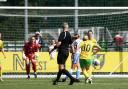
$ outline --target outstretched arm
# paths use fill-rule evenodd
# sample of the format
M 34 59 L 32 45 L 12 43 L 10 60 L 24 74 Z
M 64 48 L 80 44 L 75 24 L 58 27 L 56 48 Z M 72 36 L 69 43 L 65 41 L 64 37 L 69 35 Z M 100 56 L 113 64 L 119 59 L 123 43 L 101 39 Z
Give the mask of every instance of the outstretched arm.
M 2 51 L 1 49 L 3 56 L 4 54 L 4 58 L 6 58 L 4 51 L 4 48 L 2 48 Z
M 60 47 L 61 43 L 62 42 L 57 42 L 53 49 L 50 51 L 49 50 L 49 54 L 59 47 Z
M 98 44 L 94 46 L 93 49 L 94 49 L 93 54 L 94 55 L 101 50 L 101 48 Z

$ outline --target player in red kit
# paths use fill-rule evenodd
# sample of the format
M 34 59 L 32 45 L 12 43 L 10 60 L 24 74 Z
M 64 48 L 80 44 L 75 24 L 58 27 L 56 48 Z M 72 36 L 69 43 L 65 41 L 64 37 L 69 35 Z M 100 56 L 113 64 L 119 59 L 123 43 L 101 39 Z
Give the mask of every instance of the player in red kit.
M 121 34 L 117 32 L 117 33 L 114 38 L 113 41 L 115 44 L 115 51 L 119 51 L 122 52 L 123 50 L 122 45 L 123 47 L 123 42 L 124 38 L 120 35 Z
M 31 78 L 30 77 L 30 63 L 32 63 L 32 68 L 34 72 L 34 77 L 37 78 L 36 67 L 36 58 L 35 60 L 36 52 L 40 51 L 39 50 L 39 46 L 40 45 L 36 44 L 35 37 L 31 37 L 29 40 L 29 42 L 25 43 L 24 47 L 23 48 L 23 58 L 25 61 L 26 65 L 27 79 Z

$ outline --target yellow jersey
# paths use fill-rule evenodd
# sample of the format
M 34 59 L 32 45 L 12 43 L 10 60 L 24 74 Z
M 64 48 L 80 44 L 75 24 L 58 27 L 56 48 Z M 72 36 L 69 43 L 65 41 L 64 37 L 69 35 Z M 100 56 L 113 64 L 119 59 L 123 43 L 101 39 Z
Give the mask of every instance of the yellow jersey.
M 3 47 L 3 42 L 4 41 L 0 40 L 0 51 Z
M 92 43 L 97 43 L 96 39 L 95 38 L 89 39 L 94 42 Z
M 86 40 L 88 41 L 83 41 L 80 43 L 81 51 L 80 55 L 80 59 L 88 60 L 91 59 L 93 52 L 93 47 L 96 46 L 97 42 L 96 44 L 93 40 Z

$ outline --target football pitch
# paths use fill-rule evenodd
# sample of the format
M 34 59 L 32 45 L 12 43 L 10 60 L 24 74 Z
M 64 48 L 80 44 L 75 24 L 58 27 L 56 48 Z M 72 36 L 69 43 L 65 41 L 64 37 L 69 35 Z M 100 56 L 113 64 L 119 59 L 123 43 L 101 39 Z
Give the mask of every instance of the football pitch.
M 0 82 L 0 89 L 128 89 L 128 79 L 126 78 L 97 78 L 93 79 L 93 84 L 85 84 L 84 80 L 82 78 L 80 83 L 75 83 L 72 85 L 68 85 L 69 81 L 68 79 L 66 82 L 59 82 L 58 85 L 52 85 L 52 80 L 54 79 L 50 79 L 46 78 L 44 79 L 29 79 L 31 80 L 23 79 L 4 79 L 4 81 L 2 82 Z

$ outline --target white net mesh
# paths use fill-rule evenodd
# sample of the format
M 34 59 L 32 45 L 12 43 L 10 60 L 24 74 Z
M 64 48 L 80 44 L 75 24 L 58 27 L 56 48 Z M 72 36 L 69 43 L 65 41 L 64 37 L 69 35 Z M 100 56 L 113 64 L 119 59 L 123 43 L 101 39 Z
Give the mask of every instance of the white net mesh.
M 28 35 L 34 34 L 36 31 L 40 31 L 42 35 L 43 41 L 44 42 L 42 51 L 47 51 L 49 45 L 51 40 L 53 39 L 57 39 L 59 34 L 60 33 L 62 29 L 61 27 L 63 22 L 68 22 L 70 27 L 70 30 L 72 35 L 77 32 L 80 34 L 81 38 L 85 35 L 88 30 L 92 30 L 94 33 L 94 37 L 95 37 L 102 48 L 102 51 L 110 52 L 111 51 L 115 51 L 115 46 L 114 44 L 110 45 L 116 32 L 120 32 L 124 39 L 125 44 L 123 44 L 123 51 L 127 51 L 127 43 L 128 37 L 127 39 L 128 27 L 128 9 L 123 8 L 117 9 L 118 8 L 112 9 L 104 9 L 100 8 L 96 9 L 95 7 L 93 8 L 79 8 L 78 10 L 78 14 L 79 15 L 75 16 L 75 11 L 73 11 L 77 8 L 68 8 L 68 9 L 53 7 L 49 9 L 47 8 L 43 8 L 37 7 L 34 9 L 35 7 L 30 7 L 32 8 L 28 8 L 28 30 L 29 34 Z M 7 7 L 0 7 L 0 20 L 1 18 L 0 25 L 0 31 L 3 35 L 3 38 L 5 42 L 5 50 L 8 51 L 13 52 L 11 51 L 16 51 L 20 52 L 22 49 L 24 42 L 25 36 L 25 32 L 24 28 L 25 24 L 24 20 L 25 18 L 25 13 L 24 8 L 21 9 L 17 7 L 10 9 L 12 8 L 7 9 Z M 119 55 L 118 60 L 120 62 L 116 63 L 110 70 L 112 71 L 105 71 L 98 72 L 100 71 L 93 73 L 95 74 L 97 73 L 101 75 L 102 74 L 106 76 L 106 74 L 109 75 L 109 72 L 111 75 L 115 73 L 120 75 L 122 76 L 127 74 L 127 68 L 125 71 L 119 70 L 121 71 L 118 70 L 124 63 L 126 59 L 127 58 L 123 55 Z M 75 18 L 78 18 L 78 22 L 76 23 L 75 22 Z M 74 29 L 77 24 L 78 23 L 78 29 Z

